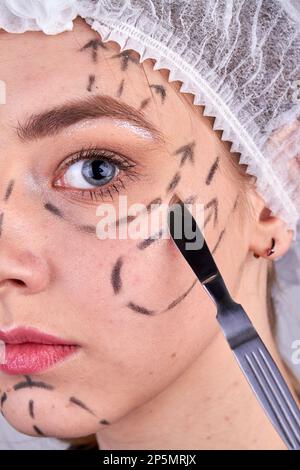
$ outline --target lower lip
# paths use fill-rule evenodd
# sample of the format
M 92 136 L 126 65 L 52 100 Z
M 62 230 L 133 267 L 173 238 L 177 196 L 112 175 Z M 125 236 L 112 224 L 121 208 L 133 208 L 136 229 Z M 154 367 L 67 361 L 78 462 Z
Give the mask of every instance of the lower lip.
M 47 344 L 31 343 L 5 344 L 5 364 L 0 364 L 0 371 L 10 375 L 17 375 L 38 373 L 46 370 L 58 363 L 64 360 L 78 349 L 78 347 L 73 345 L 61 345 L 55 344 L 51 345 Z

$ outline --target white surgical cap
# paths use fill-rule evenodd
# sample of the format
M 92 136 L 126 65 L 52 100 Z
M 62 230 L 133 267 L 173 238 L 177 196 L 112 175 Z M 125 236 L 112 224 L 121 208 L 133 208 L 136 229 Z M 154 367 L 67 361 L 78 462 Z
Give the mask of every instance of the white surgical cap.
M 300 340 L 300 224 L 296 230 L 300 214 L 300 0 L 94 0 L 5 0 L 0 3 L 0 27 L 9 32 L 21 33 L 30 30 L 40 30 L 47 34 L 54 34 L 73 29 L 73 20 L 79 15 L 95 30 L 99 33 L 103 41 L 114 40 L 120 45 L 121 50 L 132 49 L 139 53 L 141 62 L 149 57 L 156 61 L 154 69 L 166 69 L 170 70 L 169 81 L 178 80 L 182 82 L 181 91 L 194 94 L 194 104 L 205 106 L 204 115 L 215 117 L 214 129 L 222 130 L 222 140 L 232 142 L 231 151 L 241 153 L 240 163 L 247 165 L 246 172 L 255 176 L 257 189 L 274 215 L 283 219 L 289 228 L 295 230 L 293 243 L 286 256 L 275 262 L 282 288 L 273 293 L 278 309 L 279 326 L 283 325 L 281 332 L 289 330 L 289 335 L 285 334 L 280 346 L 292 368 L 300 377 L 300 366 L 291 362 L 293 340 Z M 290 294 L 288 307 L 284 297 L 293 286 L 295 290 L 294 295 Z

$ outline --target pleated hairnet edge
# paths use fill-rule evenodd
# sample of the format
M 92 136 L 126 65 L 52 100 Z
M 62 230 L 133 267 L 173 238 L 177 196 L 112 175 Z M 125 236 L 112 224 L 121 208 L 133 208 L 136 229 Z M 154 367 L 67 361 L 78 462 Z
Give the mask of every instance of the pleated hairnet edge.
M 211 116 L 215 118 L 213 129 L 222 131 L 221 140 L 232 142 L 231 151 L 241 153 L 239 164 L 246 164 L 246 173 L 257 177 L 256 165 L 260 170 L 260 176 L 256 181 L 257 192 L 262 196 L 272 213 L 285 221 L 288 229 L 293 230 L 293 244 L 300 238 L 300 234 L 297 234 L 297 224 L 299 217 L 297 210 L 270 166 L 269 162 L 262 156 L 259 149 L 232 113 L 228 107 L 203 79 L 200 75 L 197 75 L 197 82 L 189 71 L 190 65 L 176 55 L 176 64 L 170 55 L 163 55 L 161 45 L 151 38 L 152 47 L 144 41 L 139 31 L 131 25 L 125 24 L 120 22 L 116 23 L 105 18 L 101 21 L 86 17 L 85 21 L 99 34 L 103 42 L 114 41 L 119 45 L 121 51 L 132 49 L 138 53 L 140 63 L 149 58 L 156 60 L 153 70 L 165 69 L 169 71 L 168 81 L 182 81 L 180 92 L 194 94 L 194 104 L 204 106 L 204 116 Z M 237 140 L 237 129 L 241 134 Z M 182 63 L 182 68 L 178 67 L 177 63 Z M 235 127 L 231 126 L 233 121 Z

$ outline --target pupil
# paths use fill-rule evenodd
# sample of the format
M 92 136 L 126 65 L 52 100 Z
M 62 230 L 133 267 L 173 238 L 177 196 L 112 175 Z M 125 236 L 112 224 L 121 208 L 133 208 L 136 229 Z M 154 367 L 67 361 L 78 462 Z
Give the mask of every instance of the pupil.
M 85 161 L 82 169 L 83 175 L 88 182 L 92 184 L 97 181 L 101 184 L 103 184 L 110 180 L 114 176 L 115 172 L 115 168 L 112 164 L 107 161 L 103 160 L 95 160 L 91 161 Z
M 91 165 L 92 167 L 92 172 L 94 176 L 94 179 L 100 179 L 104 177 L 109 176 L 111 172 L 111 169 L 106 167 L 109 165 L 105 164 L 107 162 L 100 161 L 102 162 L 97 161 L 93 161 Z

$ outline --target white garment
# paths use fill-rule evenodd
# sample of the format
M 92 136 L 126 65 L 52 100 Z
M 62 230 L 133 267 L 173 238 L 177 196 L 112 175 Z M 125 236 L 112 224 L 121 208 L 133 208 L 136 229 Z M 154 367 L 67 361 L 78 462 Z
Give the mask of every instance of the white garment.
M 64 450 L 68 445 L 67 443 L 60 441 L 56 439 L 40 437 L 32 437 L 18 432 L 12 427 L 8 423 L 0 414 L 0 450 Z

